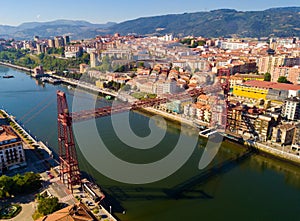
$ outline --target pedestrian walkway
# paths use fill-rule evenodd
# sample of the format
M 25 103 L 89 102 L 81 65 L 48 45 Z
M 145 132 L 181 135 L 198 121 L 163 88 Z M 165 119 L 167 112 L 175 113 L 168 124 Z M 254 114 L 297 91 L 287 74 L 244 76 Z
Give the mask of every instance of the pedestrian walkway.
M 69 200 L 73 200 L 74 198 L 72 194 L 68 195 L 59 199 L 60 202 L 65 203 L 69 201 Z
M 58 177 L 54 177 L 56 178 L 53 178 L 49 181 L 53 183 L 54 182 L 56 182 L 60 180 L 60 178 Z

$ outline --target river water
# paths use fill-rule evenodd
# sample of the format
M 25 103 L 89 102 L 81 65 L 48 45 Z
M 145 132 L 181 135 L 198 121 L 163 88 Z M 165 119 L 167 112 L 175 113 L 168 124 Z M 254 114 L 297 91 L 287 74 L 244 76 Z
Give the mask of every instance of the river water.
M 107 207 L 112 206 L 112 211 L 121 221 L 146 221 L 163 220 L 167 221 L 198 220 L 300 220 L 300 167 L 261 155 L 252 155 L 241 163 L 232 165 L 222 172 L 205 181 L 191 187 L 181 197 L 173 198 L 167 194 L 173 187 L 194 177 L 201 172 L 198 168 L 199 160 L 203 154 L 206 141 L 197 137 L 197 130 L 190 128 L 181 128 L 177 123 L 167 122 L 166 126 L 158 120 L 153 121 L 153 129 L 159 132 L 166 133 L 161 141 L 153 148 L 145 150 L 130 147 L 122 141 L 114 130 L 110 117 L 105 117 L 96 120 L 97 131 L 104 144 L 99 145 L 99 140 L 93 136 L 92 120 L 77 123 L 78 127 L 84 134 L 83 142 L 85 149 L 77 148 L 80 168 L 85 176 L 92 178 L 127 211 L 123 214 L 115 205 L 104 205 Z M 63 90 L 71 107 L 74 95 L 74 89 L 69 89 L 63 85 L 42 84 L 23 72 L 6 67 L 0 66 L 0 76 L 6 75 L 14 75 L 14 78 L 6 79 L 0 77 L 0 107 L 12 114 L 32 134 L 49 145 L 53 150 L 57 151 L 56 91 Z M 109 151 L 124 161 L 138 164 L 154 162 L 164 158 L 171 152 L 179 141 L 181 135 L 189 144 L 196 143 L 189 159 L 177 172 L 162 180 L 147 184 L 128 184 L 116 181 L 104 175 L 111 166 L 115 162 L 109 162 L 103 165 L 105 173 L 103 173 L 89 164 L 102 157 L 99 151 L 105 145 Z M 144 137 L 150 134 L 149 123 L 149 115 L 132 111 L 129 115 L 130 126 L 137 136 Z M 220 150 L 210 165 L 214 165 L 238 154 L 243 152 L 243 148 L 232 143 L 223 142 Z M 84 91 L 77 92 L 77 98 L 81 100 L 81 105 L 76 109 L 85 109 L 85 103 L 89 104 L 97 98 L 96 106 L 109 106 L 111 102 Z M 82 150 L 88 150 L 93 152 L 95 156 L 87 160 Z M 145 177 L 150 177 L 161 172 L 157 170 L 145 173 Z M 124 112 L 116 116 L 121 119 L 126 117 Z M 189 146 L 182 146 L 183 150 L 189 150 Z M 159 169 L 164 172 L 164 166 Z

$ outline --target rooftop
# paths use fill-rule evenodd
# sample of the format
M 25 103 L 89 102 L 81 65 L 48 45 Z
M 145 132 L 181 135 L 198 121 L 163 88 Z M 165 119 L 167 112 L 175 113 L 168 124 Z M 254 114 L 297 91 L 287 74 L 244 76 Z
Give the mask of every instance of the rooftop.
M 5 125 L 1 125 L 3 126 L 0 126 L 0 142 L 7 141 L 14 139 L 17 139 L 18 137 L 13 131 L 10 126 Z
M 49 215 L 43 217 L 37 220 L 38 221 L 93 221 L 98 220 L 94 217 L 88 212 L 89 210 L 86 206 L 81 203 L 76 203 L 78 204 L 71 205 L 53 213 Z
M 300 85 L 296 85 L 283 83 L 272 82 L 264 81 L 253 80 L 243 83 L 243 84 L 248 86 L 264 88 L 273 89 L 289 90 L 300 91 Z

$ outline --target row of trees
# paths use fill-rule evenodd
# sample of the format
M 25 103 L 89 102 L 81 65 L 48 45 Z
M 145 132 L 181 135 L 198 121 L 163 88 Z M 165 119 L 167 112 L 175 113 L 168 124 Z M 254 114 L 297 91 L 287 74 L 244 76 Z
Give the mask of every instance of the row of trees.
M 88 53 L 83 53 L 81 57 L 77 58 L 70 58 L 66 59 L 56 58 L 55 56 L 51 55 L 49 55 L 53 53 L 57 53 L 59 54 L 63 52 L 58 49 L 51 49 L 53 50 L 50 54 L 46 54 L 43 53 L 38 55 L 39 56 L 30 55 L 27 50 L 6 49 L 6 50 L 0 52 L 0 60 L 7 62 L 8 61 L 14 64 L 15 64 L 29 68 L 33 68 L 39 65 L 43 66 L 45 70 L 48 70 L 60 72 L 67 70 L 69 68 L 78 68 L 81 63 L 89 64 L 90 60 L 90 57 Z
M 181 40 L 180 39 L 180 43 L 187 45 L 189 46 L 187 47 L 194 48 L 195 48 L 199 46 L 203 46 L 207 43 L 203 40 L 199 40 L 199 41 L 195 39 L 191 38 L 185 38 Z
M 0 60 L 5 61 L 15 61 L 25 56 L 28 52 L 28 50 L 18 50 L 11 48 L 13 49 L 7 49 L 0 52 Z
M 114 81 L 110 81 L 108 82 L 103 84 L 103 87 L 106 88 L 107 88 L 117 91 L 126 85 L 124 84 L 122 84 Z
M 13 196 L 11 195 L 16 195 L 26 193 L 30 193 L 35 191 L 41 187 L 41 178 L 39 174 L 36 174 L 32 172 L 28 172 L 23 175 L 18 174 L 12 177 L 9 177 L 3 174 L 0 178 L 0 198 L 5 198 Z

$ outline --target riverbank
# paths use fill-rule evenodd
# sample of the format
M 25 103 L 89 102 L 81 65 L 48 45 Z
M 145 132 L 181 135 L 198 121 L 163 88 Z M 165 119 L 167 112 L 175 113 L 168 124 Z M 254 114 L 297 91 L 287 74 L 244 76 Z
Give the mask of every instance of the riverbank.
M 18 135 L 22 140 L 26 147 L 26 148 L 35 150 L 39 150 L 40 149 L 46 152 L 47 154 L 48 155 L 44 158 L 48 159 L 50 158 L 54 160 L 55 160 L 53 156 L 53 151 L 46 145 L 41 141 L 38 141 L 28 132 L 15 120 L 14 116 L 11 115 L 4 110 L 0 109 L 0 116 L 1 116 L 8 119 L 12 128 Z M 58 164 L 57 160 L 56 163 Z
M 238 145 L 241 147 L 245 147 L 250 146 L 256 149 L 261 152 L 274 157 L 283 161 L 294 164 L 298 166 L 300 166 L 300 156 L 295 153 L 293 153 L 289 146 L 281 147 L 281 146 L 277 144 L 256 142 L 250 143 L 252 144 L 245 142 L 245 144 L 244 145 L 239 142 L 227 138 L 229 141 Z M 173 114 L 160 110 L 150 107 L 146 108 L 144 108 L 140 110 L 140 111 L 152 114 L 156 114 L 160 115 L 169 120 L 173 122 L 179 123 L 195 128 L 195 126 L 194 121 L 189 120 Z
M 277 145 L 271 144 L 271 146 L 269 146 L 263 143 L 257 142 L 255 142 L 251 145 L 254 147 L 265 154 L 269 155 L 270 156 L 276 157 L 276 158 L 286 162 L 292 163 L 298 166 L 300 166 L 300 156 L 295 153 L 292 152 L 290 148 L 291 147 L 286 147 L 282 146 L 282 147 Z
M 0 60 L 0 65 L 1 65 L 13 68 L 24 71 L 32 73 L 31 72 L 33 71 L 31 69 L 24 67 L 20 66 L 5 62 L 1 62 Z
M 104 94 L 105 95 L 109 95 L 115 97 L 119 94 L 118 93 L 110 90 L 105 90 L 98 87 L 94 85 L 78 80 L 67 78 L 61 76 L 55 75 L 52 74 L 53 77 L 59 79 L 64 83 L 68 85 L 69 85 L 82 88 L 88 90 L 88 91 L 92 91 L 98 93 Z

